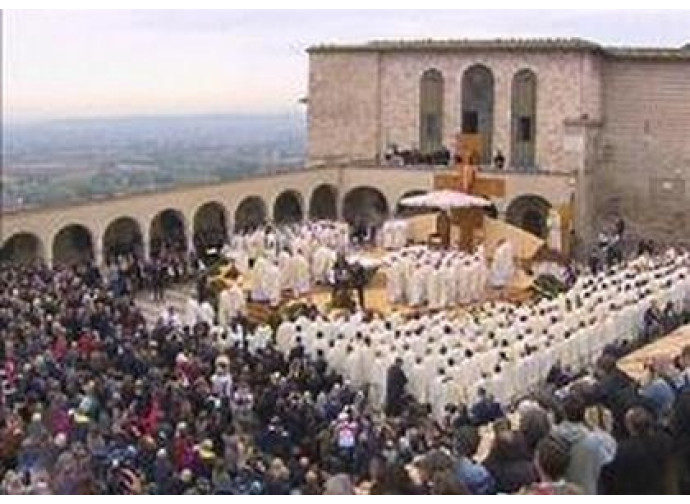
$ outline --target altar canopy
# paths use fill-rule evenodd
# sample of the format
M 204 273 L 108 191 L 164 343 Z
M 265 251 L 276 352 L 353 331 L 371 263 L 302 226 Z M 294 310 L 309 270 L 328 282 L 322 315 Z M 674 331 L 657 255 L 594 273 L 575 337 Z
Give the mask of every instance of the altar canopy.
M 404 206 L 430 208 L 435 208 L 447 211 L 455 209 L 479 207 L 488 207 L 492 206 L 492 202 L 484 198 L 468 194 L 460 191 L 446 190 L 438 190 L 424 194 L 407 197 L 401 200 L 400 204 Z

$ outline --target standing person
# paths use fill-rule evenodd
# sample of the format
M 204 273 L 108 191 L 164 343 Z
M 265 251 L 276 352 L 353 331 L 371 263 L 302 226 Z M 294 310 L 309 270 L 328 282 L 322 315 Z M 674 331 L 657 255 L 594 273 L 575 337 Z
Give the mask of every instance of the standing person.
M 606 432 L 599 430 L 591 430 L 585 423 L 586 404 L 581 395 L 577 393 L 572 393 L 564 399 L 563 410 L 565 419 L 553 428 L 553 434 L 568 443 L 570 460 L 564 477 L 570 482 L 579 486 L 585 494 L 592 495 L 597 494 L 597 487 L 601 471 L 604 466 L 614 459 L 616 448 L 616 441 Z
M 466 425 L 459 428 L 456 436 L 455 445 L 457 460 L 454 469 L 456 481 L 464 486 L 471 494 L 478 495 L 489 495 L 495 493 L 495 482 L 491 474 L 484 465 L 474 460 L 476 454 L 481 440 L 478 429 L 474 426 Z
M 614 460 L 603 470 L 602 477 L 605 493 L 616 495 L 659 494 L 666 493 L 665 481 L 670 469 L 669 463 L 671 459 L 672 441 L 671 437 L 654 426 L 654 417 L 645 409 L 641 407 L 633 407 L 625 414 L 625 422 L 629 437 L 624 439 L 619 443 Z
M 565 480 L 565 475 L 570 463 L 569 446 L 567 441 L 555 435 L 551 434 L 538 443 L 535 458 L 535 466 L 539 475 L 540 482 L 531 484 L 520 493 L 532 495 L 574 495 L 583 494 L 582 489 L 576 485 Z
M 625 221 L 621 218 L 619 218 L 616 223 L 616 233 L 620 239 L 622 239 L 624 234 L 625 228 Z
M 352 283 L 357 293 L 358 298 L 359 306 L 361 310 L 365 310 L 365 297 L 366 275 L 366 271 L 363 265 L 357 262 L 352 266 L 352 274 L 351 272 Z
M 402 411 L 403 401 L 408 380 L 402 368 L 403 364 L 402 358 L 397 357 L 394 362 L 387 371 L 386 389 L 385 412 L 387 416 L 399 416 Z
M 484 462 L 485 467 L 492 475 L 496 483 L 496 490 L 500 493 L 513 493 L 538 480 L 538 475 L 521 433 L 511 430 L 504 430 L 496 433 L 492 447 Z
M 164 300 L 164 285 L 166 272 L 166 268 L 164 264 L 160 259 L 156 258 L 152 266 L 152 280 L 154 301 L 158 301 L 159 302 Z

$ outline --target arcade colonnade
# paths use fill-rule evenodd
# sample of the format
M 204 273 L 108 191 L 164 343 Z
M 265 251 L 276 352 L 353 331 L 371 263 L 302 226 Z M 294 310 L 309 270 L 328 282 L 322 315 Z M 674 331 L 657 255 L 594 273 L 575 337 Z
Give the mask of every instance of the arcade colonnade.
M 392 175 L 390 170 L 354 170 L 334 183 L 317 170 L 300 172 L 274 180 L 254 180 L 252 184 L 239 182 L 212 187 L 206 186 L 145 194 L 136 194 L 108 200 L 7 213 L 3 215 L 1 261 L 26 262 L 40 258 L 51 264 L 65 264 L 88 259 L 104 264 L 123 253 L 136 253 L 139 257 L 154 258 L 164 249 L 182 251 L 220 246 L 230 233 L 247 231 L 266 222 L 280 224 L 298 223 L 307 219 L 343 219 L 351 224 L 379 225 L 388 218 L 405 213 L 399 202 L 406 195 L 423 193 L 433 187 L 433 172 L 406 170 Z M 505 213 L 506 219 L 543 236 L 550 205 L 546 198 L 521 195 L 522 199 L 513 198 Z

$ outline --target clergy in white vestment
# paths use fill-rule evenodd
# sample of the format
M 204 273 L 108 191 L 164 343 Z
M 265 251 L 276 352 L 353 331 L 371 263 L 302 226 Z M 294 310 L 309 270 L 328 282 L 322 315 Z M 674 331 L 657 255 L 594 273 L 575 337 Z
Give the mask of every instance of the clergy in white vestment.
M 509 284 L 515 273 L 515 269 L 512 243 L 508 240 L 502 240 L 495 250 L 494 256 L 491 268 L 490 279 L 491 285 L 497 288 L 502 288 Z
M 231 286 L 221 291 L 218 304 L 218 320 L 220 325 L 224 327 L 232 320 L 245 312 L 246 308 L 246 302 L 243 291 L 238 282 L 233 282 Z
M 549 232 L 548 237 L 548 244 L 549 248 L 559 251 L 561 250 L 562 243 L 561 220 L 560 213 L 554 209 L 550 209 L 549 212 L 547 222 L 547 227 Z
M 452 259 L 447 259 L 443 264 L 441 268 L 441 281 L 442 285 L 441 292 L 441 299 L 440 304 L 444 307 L 454 306 L 456 303 L 456 283 L 454 275 L 455 269 L 454 270 Z
M 401 290 L 400 281 L 400 273 L 402 265 L 396 257 L 390 263 L 386 271 L 386 289 L 388 302 L 391 304 L 397 304 L 401 301 L 399 295 Z
M 194 293 L 188 298 L 185 309 L 184 324 L 192 329 L 200 319 L 200 305 Z
M 285 290 L 291 288 L 293 284 L 292 257 L 289 251 L 284 249 L 278 254 L 278 265 L 280 277 L 280 286 L 281 290 Z
M 280 352 L 281 352 L 286 356 L 294 344 L 295 330 L 295 324 L 288 320 L 284 320 L 278 327 L 275 334 L 275 338 L 276 346 Z
M 327 283 L 328 279 L 327 280 L 328 273 L 332 268 L 335 262 L 335 252 L 331 249 L 324 245 L 320 245 L 314 252 L 312 266 L 312 274 L 315 283 L 322 284 Z
M 441 307 L 442 295 L 442 284 L 441 273 L 438 266 L 431 269 L 427 279 L 427 296 L 429 308 L 433 309 L 437 309 Z
M 261 302 L 267 300 L 267 294 L 264 289 L 265 285 L 264 284 L 265 272 L 268 266 L 268 262 L 264 256 L 260 256 L 256 259 L 252 269 L 251 280 L 251 296 L 252 300 Z
M 208 301 L 203 301 L 200 306 L 200 317 L 202 322 L 206 323 L 209 327 L 213 325 L 215 317 L 215 312 L 210 302 Z
M 373 364 L 368 370 L 367 379 L 370 386 L 370 394 L 371 402 L 374 406 L 379 409 L 383 407 L 386 395 L 387 371 L 392 363 L 393 359 L 392 355 L 377 349 Z
M 427 277 L 429 272 L 429 267 L 418 267 L 413 273 L 410 283 L 410 295 L 409 302 L 411 306 L 420 306 L 425 302 L 426 298 Z
M 299 249 L 293 256 L 291 260 L 292 286 L 293 292 L 296 297 L 307 294 L 310 288 L 310 276 L 309 265 L 306 258 L 302 252 Z
M 263 286 L 263 290 L 271 305 L 275 307 L 280 304 L 282 289 L 280 272 L 280 268 L 278 266 L 277 261 L 268 263 L 264 271 L 261 283 Z
M 272 340 L 273 332 L 271 328 L 268 324 L 261 324 L 256 328 L 254 332 L 250 338 L 250 349 L 254 350 L 266 348 Z

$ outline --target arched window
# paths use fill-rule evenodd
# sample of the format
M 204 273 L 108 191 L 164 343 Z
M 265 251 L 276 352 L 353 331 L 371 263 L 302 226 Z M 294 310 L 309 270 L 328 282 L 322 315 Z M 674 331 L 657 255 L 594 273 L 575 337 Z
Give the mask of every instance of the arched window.
M 476 64 L 467 69 L 463 74 L 462 83 L 462 133 L 466 140 L 465 145 L 477 144 L 475 148 L 463 153 L 472 164 L 491 164 L 492 153 L 493 114 L 494 102 L 494 80 L 491 70 L 481 64 Z M 472 135 L 476 141 L 472 142 Z
M 431 69 L 424 72 L 421 78 L 420 89 L 420 151 L 424 154 L 428 154 L 436 152 L 441 149 L 443 140 L 443 109 L 444 87 L 443 77 L 440 71 L 435 69 Z
M 514 76 L 512 84 L 511 107 L 511 157 L 510 162 L 512 166 L 520 168 L 530 168 L 535 166 L 536 122 L 536 103 L 537 79 L 534 72 L 527 69 L 519 70 Z

